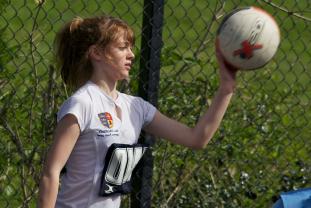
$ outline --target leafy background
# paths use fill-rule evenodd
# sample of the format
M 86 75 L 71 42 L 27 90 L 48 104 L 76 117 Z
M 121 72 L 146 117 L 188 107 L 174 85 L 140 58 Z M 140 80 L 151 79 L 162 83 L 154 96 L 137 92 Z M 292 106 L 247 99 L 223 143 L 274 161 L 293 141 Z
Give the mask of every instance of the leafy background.
M 154 161 L 152 207 L 270 207 L 281 192 L 310 186 L 310 157 L 310 102 L 311 54 L 307 46 L 311 40 L 310 21 L 311 4 L 309 0 L 299 1 L 232 0 L 228 1 L 211 1 L 171 0 L 164 3 L 163 47 L 161 53 L 161 65 L 158 107 L 163 113 L 193 127 L 200 116 L 207 108 L 218 86 L 217 66 L 214 53 L 214 42 L 216 31 L 223 16 L 234 8 L 252 5 L 258 6 L 266 10 L 274 16 L 280 27 L 282 38 L 279 50 L 273 60 L 262 69 L 238 74 L 238 86 L 234 97 L 219 130 L 205 150 L 195 151 L 158 139 L 153 149 Z M 132 79 L 125 90 L 135 95 L 138 91 L 140 42 L 142 22 L 143 2 L 134 0 L 106 1 L 93 0 L 67 1 L 38 0 L 34 1 L 9 0 L 0 0 L 0 53 L 0 207 L 35 207 L 41 168 L 47 150 L 52 139 L 52 133 L 55 126 L 55 115 L 60 105 L 70 94 L 63 85 L 55 68 L 53 45 L 54 35 L 63 23 L 76 16 L 84 17 L 96 14 L 106 13 L 123 18 L 134 28 L 137 38 L 135 50 L 137 59 L 131 74 Z M 124 197 L 122 207 L 130 207 L 130 197 Z

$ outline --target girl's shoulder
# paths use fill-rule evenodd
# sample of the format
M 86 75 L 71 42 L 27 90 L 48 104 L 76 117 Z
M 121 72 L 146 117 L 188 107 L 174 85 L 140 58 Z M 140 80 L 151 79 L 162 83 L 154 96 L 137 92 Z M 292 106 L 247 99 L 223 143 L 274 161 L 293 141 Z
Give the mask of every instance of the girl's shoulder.
M 64 108 L 66 106 L 70 106 L 79 104 L 79 105 L 87 107 L 91 106 L 92 100 L 91 92 L 90 91 L 88 86 L 85 85 L 83 86 L 77 90 L 69 97 L 65 100 L 61 107 L 62 108 Z
M 122 93 L 119 93 L 119 98 L 117 102 L 121 102 L 133 108 L 133 109 L 137 109 L 140 110 L 154 108 L 154 107 L 150 102 L 145 100 L 142 98 L 138 96 L 130 95 Z
M 94 84 L 88 82 L 88 83 L 85 84 L 73 93 L 68 99 L 69 100 L 74 100 L 81 101 L 83 103 L 91 103 L 94 98 L 98 92 L 97 92 L 98 90 L 95 86 L 94 88 Z
M 143 102 L 144 100 L 144 99 L 138 96 L 132 95 L 127 94 L 119 92 L 119 99 L 126 102 L 132 103 L 133 102 L 137 102 L 135 103 L 139 102 Z

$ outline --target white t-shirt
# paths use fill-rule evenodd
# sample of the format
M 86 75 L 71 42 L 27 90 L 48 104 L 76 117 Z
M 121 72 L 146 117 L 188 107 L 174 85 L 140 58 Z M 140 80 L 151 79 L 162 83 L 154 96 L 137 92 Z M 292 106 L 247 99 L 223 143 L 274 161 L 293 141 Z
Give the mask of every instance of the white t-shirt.
M 107 151 L 112 143 L 133 144 L 137 143 L 142 128 L 152 121 L 156 111 L 155 107 L 141 98 L 128 95 L 118 92 L 118 96 L 115 101 L 95 84 L 89 81 L 72 95 L 62 106 L 58 114 L 58 122 L 67 114 L 72 114 L 77 118 L 81 133 L 66 164 L 66 172 L 61 179 L 61 186 L 57 197 L 56 208 L 94 208 L 98 207 L 119 208 L 121 199 L 120 195 L 115 195 L 108 197 L 103 197 L 99 196 L 99 191 L 104 162 Z M 121 109 L 121 120 L 116 114 L 116 105 Z

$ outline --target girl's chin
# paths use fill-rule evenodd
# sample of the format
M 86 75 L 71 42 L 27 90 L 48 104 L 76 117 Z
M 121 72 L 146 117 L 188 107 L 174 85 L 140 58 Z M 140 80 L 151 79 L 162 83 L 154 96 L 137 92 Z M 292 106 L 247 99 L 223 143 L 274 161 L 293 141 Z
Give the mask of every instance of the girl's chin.
M 123 80 L 129 80 L 129 74 L 128 73 L 126 74 L 122 74 L 119 79 L 120 81 Z

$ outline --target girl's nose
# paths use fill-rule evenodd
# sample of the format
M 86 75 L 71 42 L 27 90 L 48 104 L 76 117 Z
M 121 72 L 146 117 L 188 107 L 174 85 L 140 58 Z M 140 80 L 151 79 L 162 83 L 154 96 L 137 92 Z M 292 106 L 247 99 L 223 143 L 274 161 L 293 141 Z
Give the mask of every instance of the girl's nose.
M 129 48 L 129 53 L 128 57 L 131 59 L 134 59 L 135 58 L 135 54 L 133 52 L 131 48 Z

